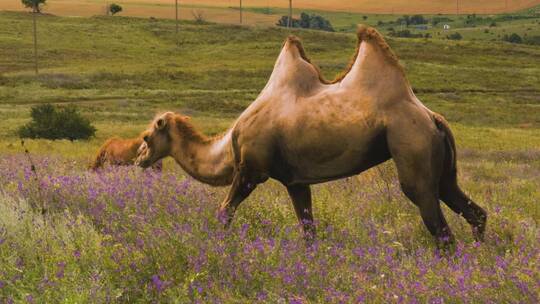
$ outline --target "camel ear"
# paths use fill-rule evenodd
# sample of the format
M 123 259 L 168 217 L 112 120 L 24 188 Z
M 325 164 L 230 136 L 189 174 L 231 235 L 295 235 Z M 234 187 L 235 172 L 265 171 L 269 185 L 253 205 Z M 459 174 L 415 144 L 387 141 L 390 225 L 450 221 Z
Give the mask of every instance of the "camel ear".
M 189 116 L 183 116 L 183 119 L 187 121 L 191 120 L 191 117 Z
M 166 127 L 167 123 L 166 119 L 164 118 L 159 118 L 156 122 L 156 126 L 155 126 L 157 130 L 162 130 Z

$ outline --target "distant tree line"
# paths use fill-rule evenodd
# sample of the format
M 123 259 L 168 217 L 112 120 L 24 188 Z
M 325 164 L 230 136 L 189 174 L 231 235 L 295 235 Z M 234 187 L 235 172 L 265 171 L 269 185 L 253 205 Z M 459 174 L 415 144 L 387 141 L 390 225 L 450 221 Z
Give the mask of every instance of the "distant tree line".
M 314 14 L 310 14 L 302 12 L 300 16 L 300 19 L 292 18 L 292 27 L 296 28 L 300 28 L 320 30 L 334 32 L 334 30 L 330 22 L 322 16 Z M 283 16 L 277 21 L 277 26 L 287 27 L 289 23 L 289 16 Z
M 427 24 L 428 22 L 428 20 L 421 15 L 415 15 L 411 16 L 405 15 L 404 16 L 397 19 L 396 22 L 398 24 L 406 24 L 406 26 L 412 25 L 416 25 Z
M 502 38 L 502 40 L 508 42 L 516 44 L 525 44 L 536 45 L 540 45 L 540 36 L 533 36 L 529 37 L 525 36 L 523 37 L 516 33 L 509 34 L 511 35 L 505 34 Z

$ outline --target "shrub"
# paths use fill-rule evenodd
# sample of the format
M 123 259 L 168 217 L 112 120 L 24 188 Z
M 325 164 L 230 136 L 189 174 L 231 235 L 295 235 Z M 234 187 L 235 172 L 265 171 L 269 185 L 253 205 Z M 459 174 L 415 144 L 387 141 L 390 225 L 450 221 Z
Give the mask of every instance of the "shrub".
M 435 17 L 433 17 L 431 23 L 432 21 L 432 25 L 435 26 L 439 24 L 440 23 L 448 23 L 453 21 L 453 20 L 447 17 L 443 17 L 437 16 Z
M 423 34 L 419 33 L 417 34 L 413 33 L 409 30 L 403 30 L 399 31 L 396 31 L 398 32 L 393 31 L 388 34 L 391 36 L 405 38 L 420 38 L 424 37 Z
M 529 36 L 524 39 L 524 43 L 532 45 L 540 45 L 540 36 Z
M 497 25 L 498 24 L 494 21 L 490 23 L 489 27 L 496 27 Z
M 109 12 L 113 15 L 114 15 L 122 11 L 124 9 L 121 6 L 115 3 L 112 3 L 109 7 Z
M 319 30 L 334 32 L 334 30 L 332 26 L 328 20 L 321 16 L 313 14 L 309 14 L 302 12 L 299 19 L 292 18 L 292 27 L 297 28 L 305 28 Z M 278 21 L 276 25 L 279 26 L 286 27 L 288 26 L 289 16 L 282 16 Z
M 507 41 L 507 42 L 519 44 L 523 43 L 523 39 L 518 34 L 514 33 L 510 34 L 512 35 L 504 35 L 502 39 L 503 41 Z
M 455 32 L 455 33 L 448 35 L 447 34 L 447 39 L 452 40 L 461 40 L 463 38 L 461 34 L 459 32 Z
M 32 121 L 18 129 L 18 135 L 22 138 L 41 138 L 54 140 L 59 139 L 68 139 L 72 141 L 78 139 L 88 139 L 94 135 L 96 131 L 95 127 L 91 125 L 90 121 L 82 116 L 74 106 L 58 108 L 50 104 L 44 104 L 32 107 L 31 112 Z

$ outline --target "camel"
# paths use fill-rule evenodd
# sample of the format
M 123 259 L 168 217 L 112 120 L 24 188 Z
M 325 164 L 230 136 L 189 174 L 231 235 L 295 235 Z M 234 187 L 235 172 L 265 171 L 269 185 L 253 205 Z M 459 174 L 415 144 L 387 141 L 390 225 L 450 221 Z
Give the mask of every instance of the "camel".
M 90 166 L 90 169 L 95 170 L 103 167 L 107 163 L 111 165 L 121 166 L 132 165 L 134 164 L 137 156 L 137 151 L 143 142 L 143 138 L 146 133 L 144 132 L 136 138 L 126 139 L 115 137 L 108 139 L 99 149 L 94 160 Z M 152 165 L 153 169 L 161 171 L 162 169 L 162 162 L 160 161 Z
M 454 238 L 440 208 L 440 199 L 472 226 L 475 238 L 482 241 L 488 214 L 462 191 L 457 183 L 456 150 L 454 139 L 447 122 L 442 116 L 429 110 L 415 95 L 396 56 L 379 32 L 369 27 L 359 25 L 357 50 L 347 70 L 333 81 L 327 81 L 321 75 L 317 67 L 310 62 L 299 39 L 293 36 L 288 37 L 284 43 L 268 82 L 260 94 L 237 119 L 229 130 L 220 136 L 210 138 L 197 131 L 186 116 L 169 112 L 157 116 L 151 123 L 140 149 L 136 164 L 146 168 L 165 156 L 172 156 L 187 173 L 201 182 L 216 186 L 232 185 L 218 211 L 228 227 L 238 206 L 257 186 L 271 178 L 280 182 L 286 187 L 307 240 L 315 238 L 310 185 L 356 175 L 390 159 L 394 160 L 402 190 L 407 198 L 416 205 L 427 228 L 441 246 L 451 245 Z

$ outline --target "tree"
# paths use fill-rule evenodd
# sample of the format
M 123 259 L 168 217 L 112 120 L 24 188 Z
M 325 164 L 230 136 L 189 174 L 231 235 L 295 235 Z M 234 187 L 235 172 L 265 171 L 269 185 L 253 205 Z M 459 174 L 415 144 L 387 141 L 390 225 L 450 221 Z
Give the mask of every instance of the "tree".
M 290 19 L 289 16 L 282 16 L 278 21 L 276 25 L 284 27 L 303 28 L 320 30 L 329 31 L 333 32 L 334 30 L 332 26 L 328 20 L 321 16 L 313 14 L 313 15 L 302 12 L 300 15 L 300 19 L 296 19 L 294 18 Z
M 46 0 L 21 0 L 21 1 L 25 7 L 32 8 L 33 13 L 32 15 L 33 25 L 34 59 L 34 65 L 36 76 L 38 73 L 38 57 L 37 36 L 37 25 L 36 14 L 41 13 L 41 8 L 39 7 L 43 4 L 45 4 Z
M 429 21 L 422 16 L 424 15 L 412 15 L 409 20 L 410 24 L 417 25 L 423 24 L 427 24 L 428 22 Z
M 397 19 L 396 22 L 397 24 L 402 25 L 406 25 L 408 27 L 410 23 L 410 17 L 408 15 L 404 15 L 403 17 Z
M 54 140 L 59 139 L 68 139 L 72 141 L 78 139 L 88 139 L 94 135 L 96 131 L 95 127 L 91 125 L 90 121 L 81 115 L 74 106 L 58 108 L 50 104 L 44 104 L 32 107 L 31 112 L 32 121 L 19 128 L 18 135 L 22 138 L 42 138 Z
M 21 0 L 22 3 L 25 7 L 30 8 L 31 8 L 36 11 L 34 12 L 41 13 L 41 6 L 46 3 L 47 0 Z
M 109 10 L 112 15 L 114 15 L 122 11 L 123 9 L 120 5 L 113 3 L 109 6 Z

